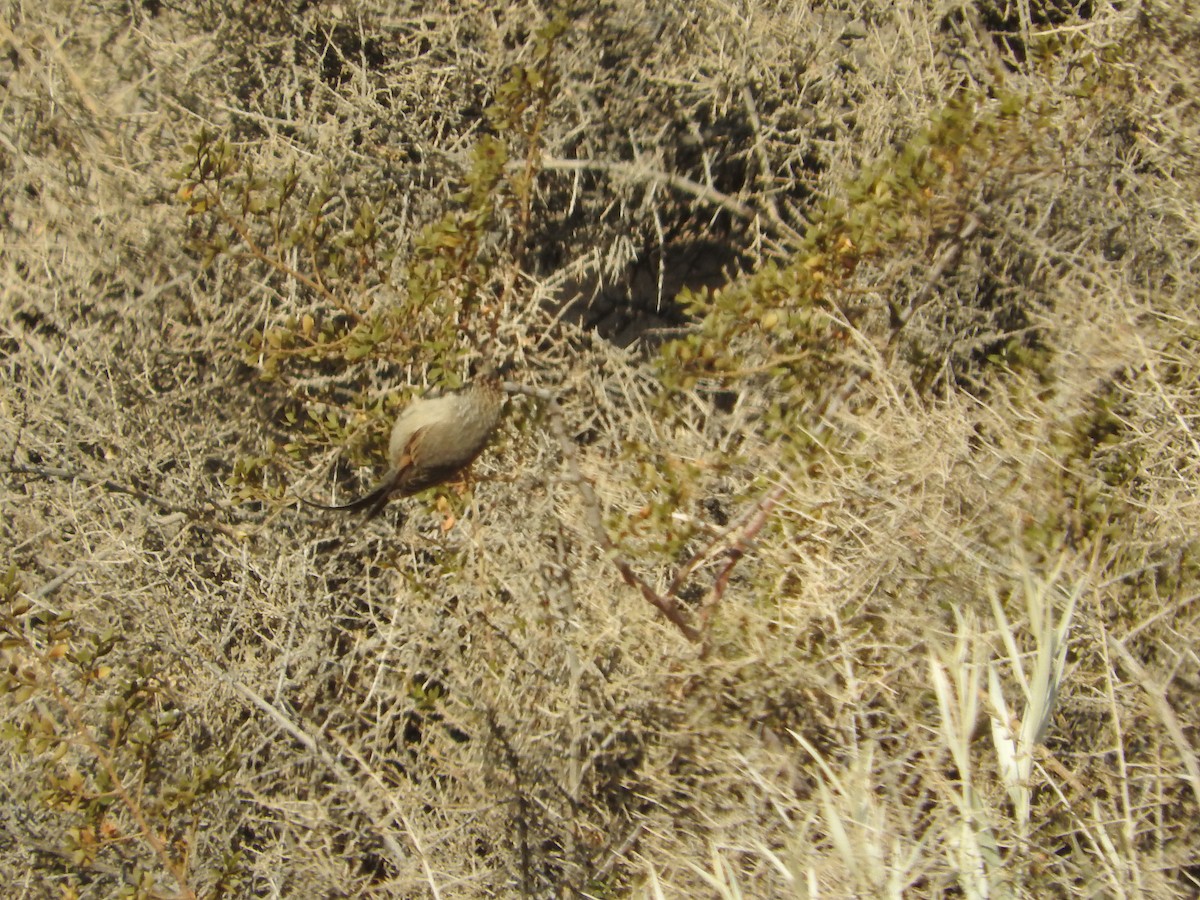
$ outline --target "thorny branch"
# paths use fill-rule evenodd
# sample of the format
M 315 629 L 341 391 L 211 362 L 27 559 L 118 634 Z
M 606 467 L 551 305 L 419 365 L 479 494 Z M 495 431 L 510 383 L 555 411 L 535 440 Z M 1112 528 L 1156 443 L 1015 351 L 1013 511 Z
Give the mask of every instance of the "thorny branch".
M 554 395 L 546 390 L 505 382 L 503 386 L 506 392 L 534 397 L 546 404 L 551 431 L 561 446 L 566 481 L 575 486 L 583 503 L 584 521 L 599 547 L 613 563 L 624 582 L 635 589 L 692 643 L 703 643 L 706 637 L 708 624 L 728 585 L 733 569 L 746 554 L 754 538 L 764 526 L 783 492 L 783 487 L 776 487 L 746 514 L 744 528 L 726 552 L 726 561 L 700 609 L 700 624 L 695 624 L 678 602 L 678 593 L 686 582 L 688 575 L 712 554 L 713 549 L 742 524 L 736 524 L 717 537 L 688 561 L 663 593 L 658 592 L 637 573 L 604 528 L 599 498 L 579 467 L 578 448 L 566 433 L 563 415 Z

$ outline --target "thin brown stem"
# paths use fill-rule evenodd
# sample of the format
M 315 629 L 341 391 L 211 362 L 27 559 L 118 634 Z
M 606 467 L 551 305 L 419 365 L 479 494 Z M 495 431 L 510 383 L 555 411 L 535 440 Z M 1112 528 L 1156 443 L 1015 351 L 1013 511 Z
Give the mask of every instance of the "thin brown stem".
M 95 739 L 88 724 L 56 680 L 49 652 L 40 650 L 26 637 L 23 641 L 27 651 L 36 662 L 41 673 L 41 682 L 49 691 L 55 702 L 67 717 L 75 737 L 99 763 L 112 785 L 112 793 L 118 797 L 134 821 L 142 837 L 177 884 L 179 889 L 178 897 L 195 900 L 196 895 L 189 885 L 186 870 L 170 853 L 161 835 L 150 825 L 139 802 L 128 790 L 108 750 Z
M 577 448 L 565 432 L 561 410 L 552 395 L 547 392 L 540 392 L 541 397 L 547 402 L 550 426 L 562 449 L 566 480 L 575 486 L 583 503 L 584 520 L 600 548 L 613 562 L 625 583 L 634 588 L 690 641 L 694 643 L 700 642 L 702 635 L 670 594 L 660 594 L 635 572 L 629 562 L 620 555 L 619 547 L 614 543 L 603 526 L 599 500 L 591 484 L 583 475 L 579 466 Z

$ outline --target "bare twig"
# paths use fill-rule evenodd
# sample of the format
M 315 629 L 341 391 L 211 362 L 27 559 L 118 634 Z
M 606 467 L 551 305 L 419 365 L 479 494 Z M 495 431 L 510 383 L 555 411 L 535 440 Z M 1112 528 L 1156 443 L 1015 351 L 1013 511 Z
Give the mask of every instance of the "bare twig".
M 733 541 L 733 548 L 741 547 L 745 549 L 748 538 L 753 536 L 762 526 L 761 522 L 754 526 L 765 507 L 769 513 L 785 489 L 777 487 L 756 504 L 745 511 L 733 523 L 716 535 L 690 558 L 679 570 L 668 588 L 668 593 L 674 595 L 680 591 L 693 571 L 706 560 L 713 556 L 715 548 L 727 540 L 744 525 L 748 530 Z M 726 554 L 733 552 L 731 548 Z M 752 534 L 748 529 L 753 528 Z
M 725 553 L 726 561 L 701 607 L 699 627 L 694 623 L 677 601 L 678 594 L 693 571 L 706 559 L 711 557 L 715 548 L 741 525 L 736 524 L 711 541 L 684 565 L 664 592 L 658 592 L 638 574 L 623 556 L 604 528 L 599 500 L 591 484 L 583 475 L 579 465 L 577 448 L 566 433 L 561 409 L 550 391 L 507 382 L 502 386 L 506 392 L 534 397 L 546 403 L 550 426 L 561 447 L 567 482 L 575 486 L 583 502 L 584 521 L 595 540 L 617 569 L 625 583 L 636 590 L 690 641 L 697 643 L 703 640 L 713 613 L 728 585 L 733 570 L 746 553 L 753 539 L 761 530 L 784 491 L 782 485 L 774 488 L 746 513 L 744 528 Z
M 698 643 L 702 636 L 670 594 L 660 595 L 634 571 L 629 562 L 619 555 L 619 549 L 612 541 L 603 525 L 600 502 L 591 484 L 582 474 L 579 465 L 577 448 L 566 433 L 561 410 L 552 393 L 505 382 L 504 389 L 511 393 L 522 393 L 536 397 L 546 403 L 550 427 L 561 447 L 567 482 L 574 485 L 583 502 L 584 521 L 602 551 L 610 558 L 627 585 L 634 588 L 690 641 Z
M 155 506 L 165 512 L 191 514 L 191 510 L 178 506 L 147 492 L 78 470 L 73 470 L 59 467 L 31 465 L 14 461 L 9 464 L 12 472 L 33 475 L 46 479 L 59 479 L 69 481 L 78 481 L 99 486 L 109 492 L 125 494 Z
M 277 257 L 272 256 L 262 249 L 253 238 L 244 224 L 228 212 L 221 203 L 219 195 L 210 190 L 215 202 L 215 209 L 226 224 L 235 231 L 247 248 L 246 252 L 234 251 L 232 255 L 241 259 L 253 259 L 263 263 L 290 278 L 309 288 L 357 322 L 361 317 L 360 313 L 352 308 L 337 295 L 326 287 L 320 279 L 318 270 L 315 278 L 304 274 Z
M 699 615 L 702 629 L 706 632 L 712 615 L 723 596 L 734 568 L 745 555 L 753 540 L 766 524 L 772 511 L 785 492 L 784 486 L 778 485 L 765 495 L 752 509 L 752 513 L 744 528 L 726 554 L 726 562 L 700 608 Z
M 759 218 L 759 212 L 746 204 L 709 186 L 701 184 L 683 176 L 651 168 L 646 164 L 587 159 L 567 159 L 544 157 L 543 164 L 544 169 L 568 171 L 597 171 L 630 178 L 658 182 L 693 196 L 699 201 L 712 204 L 739 218 L 749 221 Z
M 165 512 L 179 514 L 194 522 L 203 522 L 231 538 L 239 537 L 236 531 L 226 524 L 213 520 L 212 516 L 202 509 L 174 504 L 148 492 L 82 471 L 50 466 L 41 466 L 23 463 L 12 460 L 9 464 L 9 470 L 15 473 L 31 475 L 46 479 L 58 479 L 96 485 L 109 492 L 123 494 L 154 506 Z
M 367 821 L 371 823 L 378 837 L 391 856 L 394 865 L 402 870 L 406 855 L 391 833 L 378 825 L 379 811 L 371 798 L 360 785 L 360 780 L 347 770 L 317 738 L 294 722 L 280 710 L 251 688 L 233 678 L 219 667 L 202 659 L 201 664 L 215 677 L 232 689 L 303 746 L 333 774 L 339 783 L 354 799 Z M 410 831 L 414 846 L 424 863 L 424 854 L 415 835 Z M 432 879 L 431 872 L 426 868 L 427 876 Z
M 799 245 L 803 237 L 783 219 L 770 192 L 772 171 L 763 136 L 763 130 L 752 90 L 749 85 L 744 85 L 742 89 L 743 104 L 755 136 L 755 153 L 758 158 L 759 168 L 758 178 L 763 187 L 762 197 L 767 215 L 779 234 L 788 237 L 793 244 Z
M 380 795 L 386 798 L 396 817 L 402 823 L 417 854 L 434 900 L 440 900 L 441 892 L 422 841 L 410 818 L 394 796 L 394 790 L 389 788 L 378 774 L 352 745 L 336 732 L 332 732 L 330 736 L 344 752 L 357 763 L 361 771 L 369 777 L 378 789 Z
M 1172 707 L 1167 701 L 1162 687 L 1154 682 L 1144 668 L 1121 640 L 1106 635 L 1108 645 L 1117 656 L 1123 667 L 1140 685 L 1175 745 L 1187 774 L 1186 780 L 1198 802 L 1200 802 L 1200 763 Z
M 968 212 L 964 216 L 959 228 L 950 236 L 934 264 L 930 269 L 921 287 L 903 310 L 892 308 L 893 330 L 889 343 L 894 345 L 897 338 L 916 311 L 928 302 L 942 277 L 960 258 L 968 240 L 977 232 L 982 223 L 974 214 Z

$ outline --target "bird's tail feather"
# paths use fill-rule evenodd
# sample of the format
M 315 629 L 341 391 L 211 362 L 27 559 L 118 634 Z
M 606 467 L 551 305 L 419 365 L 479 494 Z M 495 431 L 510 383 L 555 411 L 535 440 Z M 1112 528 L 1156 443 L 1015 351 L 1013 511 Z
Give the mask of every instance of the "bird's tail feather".
M 327 510 L 344 511 L 356 511 L 369 508 L 367 519 L 373 518 L 378 515 L 388 501 L 391 488 L 390 482 L 386 481 L 362 497 L 346 504 L 338 505 L 327 505 L 301 498 L 301 502 L 310 507 Z

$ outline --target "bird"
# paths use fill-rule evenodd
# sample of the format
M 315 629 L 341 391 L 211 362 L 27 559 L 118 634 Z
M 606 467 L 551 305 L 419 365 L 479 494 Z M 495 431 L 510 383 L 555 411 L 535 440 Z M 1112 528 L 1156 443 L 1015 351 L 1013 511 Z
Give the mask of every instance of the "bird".
M 389 469 L 378 484 L 366 495 L 347 504 L 330 506 L 303 500 L 307 505 L 326 510 L 356 511 L 367 509 L 367 520 L 376 517 L 393 496 L 409 496 L 448 480 L 471 464 L 482 451 L 499 423 L 505 396 L 497 373 L 489 372 L 480 376 L 461 389 L 438 396 L 418 398 L 408 405 L 398 416 L 391 432 L 388 451 Z

